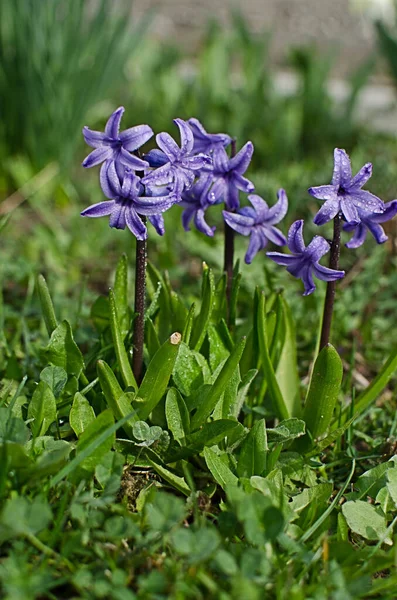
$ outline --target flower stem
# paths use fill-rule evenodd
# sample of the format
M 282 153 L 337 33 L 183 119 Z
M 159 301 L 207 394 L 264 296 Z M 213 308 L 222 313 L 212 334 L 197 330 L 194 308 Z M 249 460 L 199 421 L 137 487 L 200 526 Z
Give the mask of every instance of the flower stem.
M 135 275 L 135 307 L 134 305 L 135 316 L 133 334 L 133 348 L 132 367 L 135 378 L 139 385 L 142 379 L 143 361 L 144 331 L 145 302 L 146 292 L 146 267 L 147 245 L 146 239 L 142 241 L 137 240 L 136 244 Z M 146 223 L 146 217 L 141 216 L 142 221 Z
M 224 271 L 227 277 L 226 290 L 226 294 L 228 310 L 228 314 L 230 311 L 230 302 L 231 298 L 233 274 L 234 260 L 234 231 L 225 221 L 224 226 Z M 236 140 L 232 138 L 231 147 L 231 157 L 234 157 L 236 154 Z
M 324 348 L 329 343 L 330 339 L 331 328 L 336 287 L 336 281 L 329 281 L 327 285 L 324 307 L 323 318 L 320 342 L 320 350 Z M 338 271 L 340 251 L 341 225 L 341 215 L 339 212 L 334 219 L 334 232 L 331 244 L 329 267 Z

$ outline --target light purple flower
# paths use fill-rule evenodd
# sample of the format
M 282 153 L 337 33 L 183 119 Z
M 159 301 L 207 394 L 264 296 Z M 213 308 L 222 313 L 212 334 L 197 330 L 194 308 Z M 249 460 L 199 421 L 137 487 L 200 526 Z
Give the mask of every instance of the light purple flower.
M 262 250 L 267 244 L 269 240 L 280 247 L 288 243 L 285 237 L 274 225 L 280 222 L 286 214 L 288 209 L 288 199 L 285 191 L 281 188 L 277 194 L 278 200 L 276 204 L 269 208 L 266 202 L 258 195 L 249 195 L 248 199 L 251 203 L 253 207 L 245 207 L 241 208 L 235 213 L 223 211 L 223 215 L 226 223 L 233 229 L 239 233 L 246 236 L 250 236 L 250 240 L 247 252 L 245 258 L 245 263 L 250 264 L 258 251 Z
M 360 224 L 348 223 L 344 224 L 343 229 L 349 232 L 355 232 L 349 242 L 346 243 L 346 247 L 353 249 L 360 247 L 365 241 L 368 229 L 370 231 L 378 244 L 386 242 L 388 238 L 380 224 L 390 220 L 397 214 L 397 200 L 394 200 L 385 204 L 385 210 L 382 214 L 371 213 L 359 210 Z
M 229 158 L 224 148 L 219 148 L 213 157 L 213 176 L 214 184 L 209 195 L 209 201 L 212 203 L 224 201 L 227 210 L 234 211 L 239 207 L 239 190 L 249 193 L 255 190 L 253 183 L 243 176 L 248 167 L 252 157 L 254 148 L 252 142 L 247 142 L 234 157 Z
M 202 152 L 208 154 L 221 147 L 227 147 L 231 142 L 231 138 L 229 135 L 221 133 L 215 134 L 211 134 L 206 131 L 200 121 L 195 118 L 189 118 L 188 123 L 193 133 L 194 139 L 193 153 L 198 153 Z
M 129 153 L 136 151 L 154 135 L 152 129 L 147 125 L 139 125 L 120 132 L 120 122 L 125 109 L 120 106 L 110 117 L 105 126 L 105 132 L 94 131 L 85 126 L 83 129 L 83 135 L 87 144 L 95 149 L 83 160 L 82 166 L 88 168 L 95 166 L 106 161 L 114 161 L 119 165 L 135 170 L 142 170 L 147 167 L 149 163 Z
M 356 175 L 352 177 L 351 165 L 350 160 L 346 152 L 340 149 L 334 149 L 334 167 L 332 181 L 330 185 L 325 185 L 317 187 L 312 187 L 307 191 L 314 197 L 325 201 L 323 205 L 314 218 L 315 225 L 322 225 L 335 217 L 340 211 L 347 222 L 357 225 L 360 221 L 360 216 L 359 211 L 364 211 L 368 213 L 380 214 L 384 212 L 385 208 L 383 201 L 369 192 L 361 189 L 372 175 L 372 167 L 371 163 L 365 164 Z
M 182 201 L 179 203 L 186 208 L 185 209 L 182 214 L 182 223 L 186 232 L 190 230 L 190 222 L 193 218 L 196 228 L 207 236 L 212 237 L 216 228 L 208 225 L 205 220 L 205 212 L 210 205 L 211 205 L 208 200 L 208 193 L 212 183 L 212 178 L 211 174 L 203 173 L 195 184 L 190 189 L 186 190 L 182 193 Z
M 145 189 L 140 180 L 131 170 L 125 168 L 125 174 L 121 185 L 114 162 L 111 162 L 106 171 L 106 175 L 101 180 L 101 186 L 104 193 L 109 200 L 95 204 L 82 211 L 81 216 L 95 217 L 110 216 L 109 226 L 119 229 L 123 229 L 127 226 L 139 241 L 147 238 L 147 229 L 139 215 L 154 217 L 160 215 L 175 203 L 175 196 L 171 194 L 164 196 L 144 196 Z M 154 219 L 154 225 L 157 230 L 161 229 L 161 221 Z
M 147 174 L 143 180 L 143 183 L 156 184 L 164 184 L 173 183 L 175 195 L 180 196 L 183 190 L 189 188 L 193 183 L 199 170 L 210 165 L 212 161 L 210 157 L 204 154 L 194 154 L 193 150 L 194 144 L 194 139 L 192 130 L 186 122 L 179 118 L 173 120 L 180 130 L 181 142 L 180 147 L 168 133 L 162 132 L 155 137 L 160 150 L 151 150 L 145 157 L 151 166 L 159 167 Z
M 287 243 L 288 247 L 292 254 L 285 254 L 277 252 L 267 252 L 267 256 L 280 265 L 287 267 L 287 271 L 295 277 L 302 279 L 305 290 L 303 296 L 311 294 L 316 288 L 313 278 L 313 274 L 319 279 L 325 281 L 334 281 L 344 277 L 345 272 L 331 269 L 323 266 L 318 263 L 319 259 L 329 251 L 330 245 L 322 236 L 315 236 L 306 248 L 303 238 L 303 220 L 298 220 L 293 223 L 289 229 Z

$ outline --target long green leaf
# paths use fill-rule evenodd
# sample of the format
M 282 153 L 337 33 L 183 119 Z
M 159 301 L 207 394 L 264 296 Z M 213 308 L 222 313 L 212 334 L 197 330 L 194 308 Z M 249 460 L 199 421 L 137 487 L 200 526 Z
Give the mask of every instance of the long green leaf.
M 133 415 L 128 421 L 124 427 L 125 430 L 132 439 L 133 436 L 133 424 L 140 419 L 139 418 L 132 408 L 130 399 L 127 394 L 124 393 L 117 380 L 113 372 L 107 364 L 100 359 L 97 363 L 97 371 L 100 384 L 107 403 L 116 419 L 124 418 L 128 414 Z
M 199 351 L 205 338 L 210 321 L 212 312 L 214 293 L 215 293 L 213 276 L 212 272 L 204 262 L 203 269 L 202 298 L 202 303 L 200 312 L 193 326 L 193 328 L 190 343 L 191 348 Z
M 268 448 L 267 442 L 266 425 L 265 420 L 261 419 L 255 423 L 242 444 L 237 467 L 237 472 L 240 477 L 250 477 L 254 475 L 260 476 L 265 471 Z
M 228 466 L 226 465 L 218 454 L 217 455 L 213 449 L 205 447 L 204 450 L 204 458 L 206 462 L 207 466 L 214 478 L 217 483 L 224 489 L 226 489 L 226 486 L 234 486 L 238 485 L 238 479 L 232 472 Z
M 127 387 L 131 387 L 137 392 L 138 386 L 133 373 L 125 347 L 119 325 L 118 313 L 117 309 L 115 296 L 112 290 L 109 290 L 110 321 L 110 322 L 113 341 L 118 363 L 123 380 Z
M 58 325 L 52 301 L 48 287 L 45 278 L 40 274 L 37 279 L 37 284 L 36 284 L 43 316 L 49 336 L 51 336 L 52 332 L 56 329 Z
M 171 388 L 167 394 L 165 408 L 167 424 L 175 440 L 184 445 L 184 441 L 190 430 L 190 417 L 185 401 L 177 389 Z

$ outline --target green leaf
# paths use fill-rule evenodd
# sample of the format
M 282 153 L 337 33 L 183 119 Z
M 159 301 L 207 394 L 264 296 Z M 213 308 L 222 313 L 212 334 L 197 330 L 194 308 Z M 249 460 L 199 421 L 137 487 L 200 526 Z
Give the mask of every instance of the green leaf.
M 393 469 L 389 469 L 387 472 L 387 489 L 394 503 L 396 510 L 397 508 L 397 469 L 395 466 Z
M 129 358 L 125 348 L 122 335 L 119 326 L 119 320 L 117 312 L 115 296 L 112 290 L 109 290 L 110 323 L 113 341 L 117 359 L 121 374 L 124 382 L 127 387 L 132 387 L 136 393 L 138 386 L 131 367 Z
M 46 281 L 44 277 L 40 274 L 37 279 L 36 285 L 40 303 L 44 319 L 49 337 L 52 333 L 57 327 L 57 321 L 52 301 Z
M 28 419 L 34 419 L 31 425 L 32 432 L 35 437 L 45 434 L 49 427 L 57 418 L 56 400 L 52 391 L 48 384 L 43 381 L 41 381 L 36 388 L 28 407 Z
M 183 342 L 189 346 L 190 344 L 191 335 L 194 322 L 195 312 L 195 303 L 193 303 L 190 308 L 188 313 L 186 319 L 182 335 L 182 338 Z
M 348 525 L 353 532 L 369 540 L 381 540 L 390 545 L 393 543 L 387 535 L 387 526 L 386 519 L 382 511 L 369 503 L 359 500 L 345 502 L 342 506 L 342 512 L 346 520 Z
M 220 537 L 215 528 L 203 527 L 195 531 L 190 529 L 182 529 L 178 528 L 171 533 L 171 541 L 176 552 L 186 557 L 189 564 L 201 564 L 212 556 L 219 546 L 221 542 Z
M 170 337 L 160 348 L 151 361 L 149 365 L 137 394 L 138 400 L 136 404 L 140 419 L 145 420 L 157 405 L 165 394 L 177 357 L 180 346 L 181 336 L 179 333 L 173 333 Z
M 109 485 L 112 479 L 116 484 L 118 490 L 120 486 L 121 477 L 122 477 L 125 458 L 121 453 L 111 451 L 104 455 L 102 459 L 95 469 L 95 476 L 99 483 L 103 489 Z
M 94 421 L 90 423 L 79 438 L 76 449 L 76 457 L 85 450 L 106 431 L 114 424 L 114 418 L 111 409 L 107 409 L 97 416 Z M 115 439 L 115 434 L 113 434 L 108 436 L 96 447 L 94 451 L 81 462 L 80 467 L 85 470 L 90 471 L 94 471 L 96 466 L 102 459 L 105 454 L 110 451 L 113 446 Z
M 0 441 L 8 441 L 23 444 L 29 439 L 30 435 L 29 429 L 21 418 L 14 417 L 9 407 L 0 407 Z
M 212 272 L 204 262 L 203 265 L 202 299 L 202 301 L 200 313 L 194 323 L 190 343 L 192 349 L 199 351 L 205 338 L 210 321 L 212 312 L 214 293 L 215 293 L 214 286 L 214 281 Z
M 110 314 L 109 303 L 108 298 L 103 296 L 99 296 L 95 301 L 91 308 L 90 315 L 98 332 L 102 333 L 109 327 L 110 319 Z
M 107 364 L 103 361 L 99 360 L 97 363 L 97 371 L 100 384 L 107 403 L 109 407 L 112 411 L 115 419 L 120 419 L 129 414 L 134 413 L 130 418 L 124 427 L 126 433 L 130 436 L 132 436 L 133 426 L 135 422 L 139 420 L 138 416 L 135 412 L 131 404 L 133 394 L 124 393 L 117 380 L 113 372 Z
M 282 308 L 282 316 L 284 323 L 284 340 L 281 351 L 276 370 L 276 377 L 282 397 L 284 398 L 288 411 L 291 416 L 299 417 L 301 411 L 299 390 L 300 386 L 297 364 L 296 335 L 294 323 L 290 309 L 284 297 L 280 294 L 278 299 Z
M 212 446 L 218 443 L 233 432 L 240 425 L 237 421 L 226 419 L 221 419 L 212 422 L 206 423 L 197 431 L 187 436 L 186 440 L 186 444 L 189 449 L 200 450 L 205 446 Z
M 176 359 L 172 375 L 173 375 L 173 379 L 180 392 L 186 396 L 189 396 L 205 382 L 206 369 L 205 371 L 205 359 L 199 353 L 192 350 L 189 347 L 186 343 L 182 342 Z
M 190 430 L 190 416 L 184 400 L 180 393 L 175 388 L 171 388 L 167 394 L 165 408 L 167 424 L 175 440 L 184 445 L 184 441 Z
M 226 292 L 227 278 L 226 273 L 223 273 L 216 285 L 214 291 L 213 304 L 212 308 L 211 319 L 212 323 L 216 324 L 223 318 L 225 318 L 226 312 Z
M 237 466 L 237 472 L 240 477 L 250 477 L 255 475 L 259 476 L 265 471 L 268 448 L 267 442 L 266 425 L 265 420 L 261 419 L 255 423 L 242 444 Z
M 20 496 L 16 496 L 7 500 L 0 517 L 0 540 L 4 541 L 16 535 L 28 536 L 37 534 L 48 526 L 52 518 L 52 511 L 46 500 L 39 497 L 35 498 L 31 501 L 24 497 Z
M 380 489 L 386 486 L 387 480 L 387 472 L 393 467 L 397 469 L 393 460 L 391 460 L 386 462 L 379 464 L 363 473 L 357 480 L 354 485 L 356 491 L 348 495 L 348 498 L 356 500 L 365 499 L 369 496 L 375 498 Z
M 220 456 L 214 452 L 211 448 L 205 447 L 204 450 L 204 456 L 207 466 L 214 478 L 217 483 L 224 489 L 228 486 L 238 486 L 238 478 L 234 475 L 230 469 L 225 463 Z
M 259 347 L 260 357 L 262 365 L 263 373 L 272 402 L 273 408 L 277 416 L 281 419 L 287 419 L 290 415 L 278 384 L 272 363 L 270 357 L 267 339 L 267 331 L 265 305 L 265 298 L 263 292 L 257 291 L 257 332 Z
M 316 501 L 319 505 L 323 504 L 325 505 L 329 499 L 332 493 L 333 489 L 333 485 L 330 483 L 321 483 L 312 487 L 304 489 L 301 493 L 293 497 L 289 505 L 293 510 L 293 511 L 298 513 L 306 507 Z
M 222 394 L 225 390 L 228 383 L 238 365 L 238 364 L 243 352 L 245 344 L 245 338 L 243 338 L 235 347 L 233 351 L 225 363 L 206 397 L 198 407 L 196 412 L 193 416 L 191 422 L 191 429 L 194 430 L 201 426 L 211 414 Z
M 74 340 L 70 324 L 65 319 L 52 333 L 48 346 L 44 350 L 48 362 L 56 366 L 61 367 L 71 376 L 79 377 L 84 367 L 84 362 L 83 357 L 79 349 Z
M 356 399 L 354 407 L 354 414 L 357 415 L 361 414 L 367 408 L 376 400 L 387 385 L 390 379 L 396 370 L 397 368 L 397 348 L 390 356 L 378 374 L 371 383 Z M 348 408 L 345 410 L 347 414 Z
M 218 332 L 218 328 L 214 325 L 210 324 L 207 331 L 208 335 L 209 349 L 209 361 L 212 371 L 214 371 L 218 365 L 228 358 L 230 352 L 227 344 Z
M 45 381 L 49 386 L 54 394 L 55 398 L 59 398 L 63 391 L 65 387 L 68 380 L 68 375 L 66 371 L 62 367 L 52 366 L 48 366 L 41 371 L 40 376 L 40 380 Z
M 124 340 L 129 330 L 129 317 L 128 294 L 128 263 L 126 254 L 123 254 L 118 263 L 115 276 L 114 291 L 115 310 L 118 316 L 117 322 L 121 340 Z
M 302 418 L 306 422 L 307 435 L 298 444 L 298 448 L 302 451 L 310 448 L 314 441 L 326 432 L 331 422 L 336 404 L 340 391 L 343 374 L 343 369 L 342 362 L 337 352 L 333 346 L 329 344 L 321 350 L 315 362 L 309 389 L 307 394 Z
M 70 411 L 69 418 L 70 425 L 75 433 L 78 438 L 95 419 L 95 413 L 92 407 L 87 400 L 81 393 L 77 392 L 74 397 L 73 403 Z
M 267 429 L 267 439 L 269 443 L 275 443 L 279 444 L 289 442 L 304 435 L 306 430 L 304 421 L 296 418 L 292 418 L 281 421 L 277 427 L 273 429 Z
M 177 490 L 187 496 L 190 496 L 191 491 L 186 482 L 185 479 L 176 475 L 171 471 L 163 466 L 157 463 L 150 458 L 146 457 L 147 462 L 151 465 L 156 472 L 169 484 Z
M 237 419 L 241 411 L 247 396 L 252 382 L 258 373 L 257 369 L 250 369 L 245 375 L 242 379 L 238 391 L 235 404 L 231 408 L 230 416 L 231 416 Z
M 145 314 L 145 343 L 150 359 L 154 356 L 161 346 L 157 332 L 153 323 L 152 319 Z

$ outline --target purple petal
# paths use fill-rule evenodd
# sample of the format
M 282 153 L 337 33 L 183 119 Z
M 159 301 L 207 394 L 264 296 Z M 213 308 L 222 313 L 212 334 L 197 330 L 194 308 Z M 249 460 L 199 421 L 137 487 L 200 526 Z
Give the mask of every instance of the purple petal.
M 175 204 L 175 196 L 169 195 L 170 196 L 156 197 L 152 198 L 146 197 L 140 197 L 135 199 L 134 205 L 136 212 L 142 215 L 149 216 L 158 214 L 164 212 L 168 209 Z
M 255 187 L 253 183 L 246 178 L 241 175 L 237 173 L 232 173 L 231 177 L 230 179 L 232 184 L 234 184 L 237 188 L 246 193 L 254 192 L 255 188 Z
M 394 200 L 384 204 L 385 210 L 382 214 L 377 213 L 371 215 L 371 221 L 378 223 L 382 223 L 391 220 L 397 213 L 397 200 Z
M 315 216 L 313 220 L 314 224 L 320 226 L 333 219 L 340 210 L 340 201 L 327 200 L 320 209 Z
M 92 147 L 97 148 L 111 141 L 109 137 L 105 133 L 89 129 L 87 126 L 84 126 L 82 132 L 86 143 Z
M 210 237 L 213 237 L 215 229 L 215 227 L 211 227 L 206 223 L 205 218 L 205 214 L 203 209 L 198 209 L 195 213 L 194 218 L 194 222 L 197 229 L 201 232 Z
M 172 137 L 167 132 L 162 132 L 156 136 L 156 140 L 157 144 L 162 151 L 170 158 L 174 159 L 174 160 L 178 158 L 180 152 L 180 148 Z
M 245 256 L 245 260 L 246 264 L 250 264 L 257 253 L 265 247 L 266 241 L 257 229 L 253 229 L 251 234 L 248 248 Z
M 251 218 L 238 213 L 234 213 L 226 211 L 222 211 L 225 222 L 234 230 L 244 236 L 250 235 L 255 221 Z
M 224 199 L 227 192 L 227 184 L 224 178 L 220 178 L 215 180 L 208 195 L 208 199 L 209 203 L 213 204 L 220 201 Z
M 291 252 L 295 254 L 302 254 L 305 250 L 305 245 L 303 237 L 303 230 L 304 220 L 296 220 L 291 226 L 288 233 L 287 245 Z
M 348 187 L 349 191 L 361 188 L 368 181 L 372 174 L 372 163 L 366 163 L 355 176 L 351 181 Z
M 184 155 L 188 155 L 192 152 L 194 144 L 194 138 L 193 133 L 187 122 L 179 118 L 175 118 L 174 122 L 178 127 L 180 132 L 181 142 L 181 150 Z
M 108 160 L 102 164 L 100 171 L 100 182 L 101 188 L 106 197 L 113 199 L 116 197 L 121 195 L 121 187 L 119 178 L 116 171 L 116 167 L 114 161 Z
M 224 199 L 225 205 L 227 210 L 232 211 L 236 211 L 239 207 L 239 193 L 237 187 L 234 186 L 229 183 L 230 184 L 226 186 L 226 193 Z
M 367 229 L 363 223 L 361 223 L 355 228 L 355 232 L 352 238 L 346 243 L 346 247 L 350 249 L 355 249 L 361 246 L 364 242 L 366 238 L 367 230 Z M 345 225 L 344 228 L 345 230 Z
M 220 147 L 213 155 L 213 168 L 214 174 L 221 176 L 225 174 L 229 171 L 229 159 L 227 154 L 224 148 Z
M 110 215 L 109 225 L 114 228 L 121 229 L 125 229 L 126 223 L 126 205 L 122 202 L 114 202 L 112 211 Z
M 90 206 L 81 212 L 81 216 L 94 217 L 98 217 L 107 216 L 111 214 L 113 210 L 115 203 L 113 199 L 109 201 L 104 201 Z
M 131 198 L 135 199 L 138 195 L 140 182 L 139 178 L 129 169 L 126 170 L 123 181 L 122 187 L 122 191 L 121 195 L 125 198 Z
M 347 197 L 341 197 L 340 203 L 340 207 L 343 215 L 348 223 L 354 224 L 358 224 L 360 221 L 359 213 L 351 200 Z
M 288 200 L 287 195 L 284 189 L 279 189 L 277 193 L 278 200 L 276 204 L 269 209 L 268 214 L 266 219 L 267 223 L 273 225 L 279 223 L 285 216 L 288 210 Z
M 310 259 L 311 262 L 315 263 L 330 250 L 330 245 L 323 237 L 319 236 L 315 236 L 307 247 L 305 252 L 305 256 Z
M 241 175 L 246 171 L 248 167 L 252 157 L 254 149 L 252 142 L 247 142 L 241 149 L 234 157 L 230 159 L 229 165 L 229 169 L 232 170 Z
M 207 133 L 202 124 L 196 118 L 192 118 L 187 121 L 193 133 L 194 137 L 194 145 L 193 152 L 207 152 L 211 150 L 214 146 L 218 144 L 224 147 L 230 144 L 231 140 L 230 136 L 226 134 L 211 134 Z
M 120 122 L 123 114 L 125 110 L 124 107 L 120 107 L 114 111 L 108 120 L 105 127 L 105 131 L 106 135 L 113 139 L 117 139 L 119 134 Z
M 307 296 L 314 292 L 316 288 L 311 270 L 311 268 L 309 265 L 305 265 L 305 267 L 301 270 L 300 277 L 301 278 L 304 285 L 304 286 L 305 292 L 304 290 L 303 296 Z
M 254 194 L 249 194 L 248 199 L 254 208 L 256 215 L 256 223 L 260 223 L 266 220 L 267 221 L 268 214 L 269 212 L 269 208 L 265 200 L 258 195 Z
M 375 239 L 378 244 L 382 244 L 388 240 L 388 236 L 385 234 L 384 230 L 380 224 L 369 221 L 365 223 Z
M 147 125 L 140 125 L 128 129 L 120 133 L 119 138 L 121 141 L 124 148 L 128 151 L 132 152 L 138 149 L 150 139 L 153 135 L 153 130 Z
M 211 165 L 212 165 L 212 161 L 211 157 L 205 154 L 196 154 L 198 155 L 191 156 L 186 158 L 181 161 L 182 166 L 190 169 L 197 170 L 202 169 Z
M 348 187 L 350 184 L 352 178 L 351 165 L 349 157 L 345 151 L 341 149 L 336 148 L 334 151 L 334 168 L 332 180 L 332 185 L 337 186 Z
M 288 267 L 292 267 L 300 264 L 301 262 L 301 258 L 293 255 L 276 252 L 267 252 L 266 255 L 279 265 Z
M 322 186 L 312 187 L 308 189 L 308 193 L 312 196 L 317 199 L 324 200 L 331 200 L 333 201 L 337 199 L 338 188 L 332 185 L 324 185 Z
M 131 168 L 129 169 L 144 171 L 149 165 L 147 162 L 133 155 L 128 152 L 123 148 L 121 148 L 119 158 L 120 162 L 125 166 Z
M 147 229 L 145 225 L 142 221 L 139 216 L 136 212 L 132 207 L 128 207 L 125 215 L 126 223 L 129 229 L 137 239 L 141 241 L 147 239 Z
M 158 234 L 162 236 L 164 235 L 165 231 L 164 220 L 163 216 L 161 214 L 157 215 L 152 215 L 148 217 L 148 218 L 150 222 L 153 226 Z
M 83 161 L 82 166 L 86 168 L 90 168 L 97 165 L 101 163 L 112 156 L 112 149 L 107 146 L 101 146 L 92 151 Z
M 194 213 L 196 212 L 196 208 L 194 207 L 186 207 L 182 214 L 182 224 L 185 231 L 190 231 L 190 225 L 189 227 L 190 222 L 193 217 Z
M 148 153 L 144 155 L 144 160 L 145 160 L 149 163 L 150 167 L 159 167 L 164 165 L 169 162 L 168 159 L 167 155 L 165 153 L 158 149 L 153 149 L 148 152 Z
M 349 196 L 356 206 L 360 209 L 364 210 L 368 212 L 379 213 L 384 213 L 385 209 L 385 205 L 382 200 L 371 193 L 365 190 L 355 190 L 348 193 Z
M 323 266 L 319 264 L 315 264 L 313 267 L 313 271 L 316 277 L 321 280 L 328 282 L 335 281 L 344 277 L 346 273 L 343 271 L 331 269 L 327 267 Z
M 284 235 L 276 227 L 272 226 L 267 226 L 263 228 L 263 234 L 267 237 L 269 241 L 279 246 L 283 246 L 287 244 L 287 241 Z

